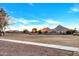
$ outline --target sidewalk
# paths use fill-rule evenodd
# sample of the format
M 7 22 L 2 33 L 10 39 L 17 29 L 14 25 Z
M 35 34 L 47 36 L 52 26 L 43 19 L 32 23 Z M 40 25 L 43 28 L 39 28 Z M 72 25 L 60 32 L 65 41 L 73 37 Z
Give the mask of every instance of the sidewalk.
M 61 49 L 70 51 L 79 52 L 79 48 L 75 47 L 72 47 L 60 45 L 49 44 L 39 43 L 34 42 L 22 41 L 17 40 L 5 39 L 0 39 L 1 41 L 5 41 L 17 43 L 26 44 L 34 45 L 46 47 L 53 48 Z
M 46 47 L 34 45 L 26 44 L 17 43 L 13 42 L 5 41 L 0 40 L 0 56 L 76 56 L 74 55 L 79 56 L 79 53 L 77 52 L 70 51 L 61 49 L 53 48 Z

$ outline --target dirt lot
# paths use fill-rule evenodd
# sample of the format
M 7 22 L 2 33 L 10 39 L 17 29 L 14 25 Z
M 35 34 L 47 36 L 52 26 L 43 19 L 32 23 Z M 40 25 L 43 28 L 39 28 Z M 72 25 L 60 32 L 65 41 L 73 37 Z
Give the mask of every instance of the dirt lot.
M 8 42 L 4 41 L 0 41 L 0 56 L 76 56 L 74 55 L 79 56 L 79 53 L 74 52 L 70 51 L 68 51 L 56 49 L 52 48 L 54 49 L 50 48 L 42 47 L 40 46 L 28 45 L 17 43 Z
M 0 38 L 4 38 L 8 39 L 19 40 L 27 41 L 38 42 L 44 43 L 55 44 L 64 45 L 68 46 L 79 47 L 79 36 L 67 35 L 31 35 L 19 33 L 15 34 L 16 33 L 11 34 L 13 33 L 9 34 L 4 35 L 6 36 L 0 37 Z

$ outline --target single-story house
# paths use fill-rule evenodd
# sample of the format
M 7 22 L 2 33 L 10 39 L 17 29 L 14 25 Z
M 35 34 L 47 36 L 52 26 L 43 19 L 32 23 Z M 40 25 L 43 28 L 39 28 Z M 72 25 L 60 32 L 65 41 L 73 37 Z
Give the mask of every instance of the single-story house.
M 65 27 L 61 26 L 63 25 L 58 25 L 56 28 L 52 29 L 51 28 L 50 34 L 66 34 L 66 33 L 69 29 Z

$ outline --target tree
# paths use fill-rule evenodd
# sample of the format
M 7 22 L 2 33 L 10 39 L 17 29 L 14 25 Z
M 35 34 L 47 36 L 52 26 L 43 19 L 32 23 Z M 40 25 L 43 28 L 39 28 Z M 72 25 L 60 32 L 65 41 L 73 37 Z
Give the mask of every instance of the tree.
M 32 31 L 32 33 L 37 33 L 37 28 L 33 28 Z
M 29 32 L 26 28 L 25 30 L 24 28 L 23 33 L 28 34 L 29 34 Z
M 66 31 L 66 34 L 72 34 L 78 32 L 75 30 L 70 30 Z
M 42 34 L 42 31 L 40 30 L 39 29 L 38 34 Z
M 7 24 L 8 26 L 8 19 L 9 21 L 8 16 L 2 8 L 0 10 L 0 35 L 5 35 L 4 29 L 5 31 Z

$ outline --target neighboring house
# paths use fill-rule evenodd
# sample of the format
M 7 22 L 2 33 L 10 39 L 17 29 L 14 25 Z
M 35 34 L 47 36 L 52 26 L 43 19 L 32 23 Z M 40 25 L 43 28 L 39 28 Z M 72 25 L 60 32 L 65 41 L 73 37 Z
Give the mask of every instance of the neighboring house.
M 50 28 L 45 28 L 41 29 L 41 31 L 42 33 L 47 32 L 51 31 L 50 30 Z
M 65 27 L 61 26 L 63 25 L 58 25 L 56 28 L 52 29 L 50 33 L 53 34 L 66 34 L 66 33 L 69 29 Z

